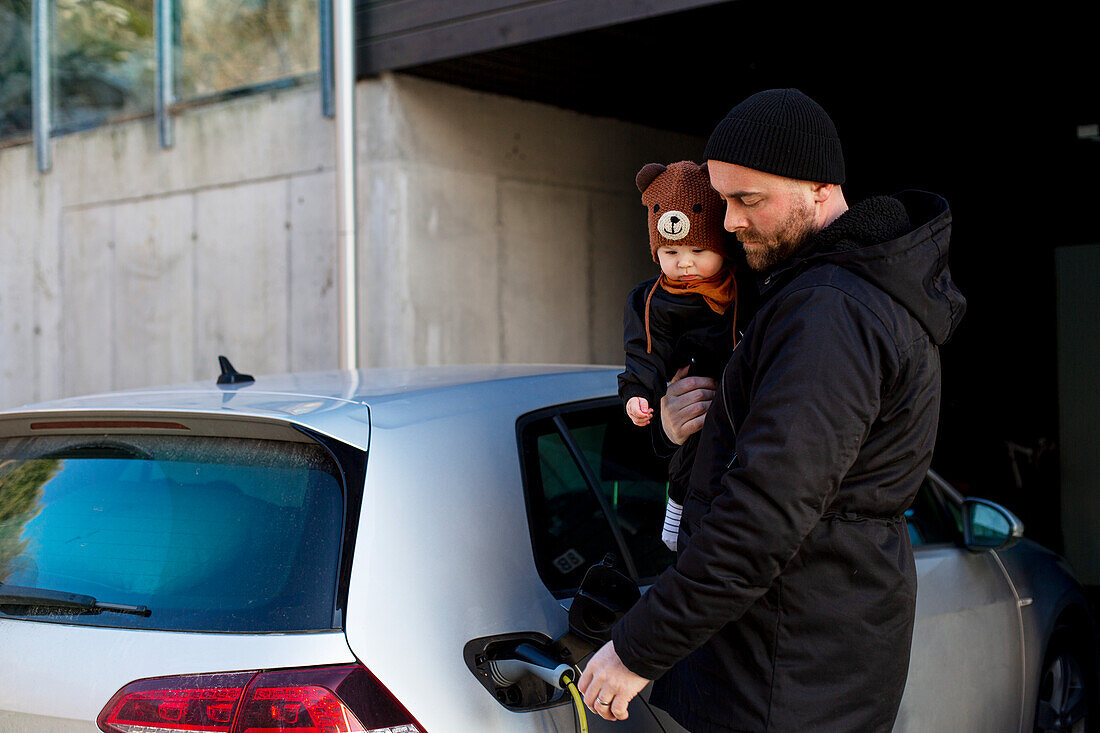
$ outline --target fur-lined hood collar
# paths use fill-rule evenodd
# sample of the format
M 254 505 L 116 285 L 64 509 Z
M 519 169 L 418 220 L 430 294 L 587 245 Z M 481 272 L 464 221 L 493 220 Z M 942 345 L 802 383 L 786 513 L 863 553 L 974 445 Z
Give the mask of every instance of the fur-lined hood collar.
M 859 202 L 818 233 L 790 260 L 768 275 L 762 283 L 762 291 L 772 290 L 806 268 L 820 262 L 829 262 L 841 266 L 877 286 L 905 307 L 926 329 L 935 343 L 945 344 L 960 322 L 966 307 L 965 299 L 951 278 L 947 260 L 951 225 L 951 213 L 946 200 L 935 194 L 918 191 L 907 191 L 891 196 L 878 196 Z

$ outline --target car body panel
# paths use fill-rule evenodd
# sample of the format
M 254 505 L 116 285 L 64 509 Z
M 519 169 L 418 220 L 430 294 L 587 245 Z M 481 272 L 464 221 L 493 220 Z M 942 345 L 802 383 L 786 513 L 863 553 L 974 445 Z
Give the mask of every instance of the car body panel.
M 517 632 L 539 632 L 553 638 L 567 631 L 567 613 L 539 579 L 531 550 L 515 426 L 518 415 L 558 401 L 573 401 L 607 394 L 607 380 L 570 377 L 498 382 L 486 387 L 443 390 L 430 405 L 371 403 L 372 435 L 357 546 L 386 549 L 355 561 L 349 590 L 346 629 L 351 648 L 429 731 L 454 729 L 458 709 L 482 731 L 573 730 L 572 708 L 566 704 L 543 712 L 511 713 L 490 696 L 466 666 L 461 650 L 471 639 Z M 644 709 L 613 730 L 654 730 Z M 376 629 L 415 629 L 416 640 L 405 634 L 379 634 Z M 430 544 L 414 527 L 432 527 Z M 449 563 L 439 553 L 448 552 L 461 562 Z M 446 599 L 446 611 L 441 614 L 440 599 Z M 602 727 L 590 716 L 592 730 Z M 424 419 L 411 419 L 425 409 Z M 426 685 L 434 694 L 420 694 Z
M 537 394 L 552 394 L 554 388 L 580 390 L 580 395 L 599 384 L 607 387 L 610 368 L 585 365 L 475 365 L 446 367 L 402 369 L 341 370 L 262 376 L 251 382 L 219 386 L 212 380 L 167 387 L 153 387 L 67 398 L 0 411 L 0 420 L 46 419 L 60 415 L 95 415 L 120 412 L 149 414 L 184 413 L 279 420 L 305 427 L 359 448 L 366 448 L 368 419 L 361 406 L 368 404 L 380 411 L 374 419 L 382 424 L 405 424 L 430 421 L 440 414 L 465 411 L 466 406 L 482 400 L 509 400 L 530 390 Z
M 1021 731 L 1031 731 L 1034 727 L 1035 708 L 1027 702 L 1035 700 L 1041 682 L 1042 662 L 1047 651 L 1045 645 L 1059 623 L 1072 623 L 1083 639 L 1091 640 L 1087 654 L 1097 657 L 1096 633 L 1088 601 L 1078 585 L 1071 569 L 1065 559 L 1026 538 L 1014 546 L 996 554 L 1012 579 L 1021 603 L 1020 616 L 1026 646 L 1024 652 L 1023 708 Z M 1043 572 L 1036 572 L 1034 568 L 1043 568 Z
M 1010 579 L 1017 598 L 1023 643 L 1021 720 L 1020 731 L 1032 731 L 1035 724 L 1035 700 L 1039 690 L 1046 642 L 1060 623 L 1073 623 L 1083 639 L 1090 645 L 1090 654 L 1095 658 L 1097 638 L 1089 603 L 1068 562 L 1057 553 L 1025 538 L 1009 548 L 992 553 Z M 940 477 L 931 475 L 948 501 L 961 503 L 964 497 Z
M 136 415 L 151 420 L 183 415 L 198 419 L 231 419 L 243 426 L 244 432 L 235 433 L 244 437 L 262 437 L 262 424 L 289 424 L 304 427 L 362 449 L 369 441 L 369 420 L 365 407 L 359 403 L 307 395 L 292 395 L 262 392 L 247 393 L 247 399 L 238 399 L 239 395 L 208 390 L 201 391 L 136 393 L 130 405 L 127 399 L 114 395 L 100 403 L 74 400 L 66 407 L 47 406 L 22 412 L 0 412 L 0 435 L 28 432 L 31 425 L 47 425 L 61 417 L 90 421 Z M 256 423 L 255 434 L 249 433 L 245 423 Z M 93 432 L 89 429 L 67 430 L 71 433 Z
M 355 661 L 343 634 L 337 631 L 300 634 L 205 634 L 80 626 L 58 623 L 0 618 L 0 645 L 5 663 L 0 664 L 0 729 L 6 733 L 97 732 L 96 717 L 117 690 L 136 679 L 172 675 L 330 664 Z
M 896 731 L 964 730 L 972 733 L 1013 731 L 1019 729 L 1023 655 L 1019 611 L 1014 590 L 992 553 L 972 553 L 954 546 L 914 548 L 919 588 L 909 675 L 895 727 Z M 995 705 L 974 705 L 975 693 L 982 688 L 999 691 Z

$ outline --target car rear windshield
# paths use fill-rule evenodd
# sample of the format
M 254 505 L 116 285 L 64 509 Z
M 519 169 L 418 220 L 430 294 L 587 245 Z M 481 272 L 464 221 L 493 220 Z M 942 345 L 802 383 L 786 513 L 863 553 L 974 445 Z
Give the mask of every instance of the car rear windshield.
M 307 442 L 198 437 L 120 435 L 94 438 L 81 435 L 0 439 L 0 593 L 9 597 L 19 591 L 55 591 L 93 597 L 100 603 L 148 607 L 149 616 L 105 611 L 88 613 L 43 606 L 0 604 L 0 616 L 100 626 L 222 632 L 281 632 L 332 628 L 340 553 L 344 501 L 340 470 L 323 446 Z

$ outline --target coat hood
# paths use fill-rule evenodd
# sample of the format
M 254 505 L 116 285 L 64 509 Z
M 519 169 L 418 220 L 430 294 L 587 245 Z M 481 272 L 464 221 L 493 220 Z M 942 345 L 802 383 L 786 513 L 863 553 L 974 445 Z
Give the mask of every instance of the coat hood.
M 859 202 L 812 238 L 805 250 L 790 265 L 795 270 L 815 262 L 825 261 L 837 264 L 880 288 L 903 306 L 927 331 L 935 344 L 942 345 L 948 341 L 965 313 L 966 300 L 952 279 L 948 264 L 948 249 L 951 226 L 951 212 L 945 199 L 938 195 L 919 191 L 905 191 L 895 195 L 875 197 Z

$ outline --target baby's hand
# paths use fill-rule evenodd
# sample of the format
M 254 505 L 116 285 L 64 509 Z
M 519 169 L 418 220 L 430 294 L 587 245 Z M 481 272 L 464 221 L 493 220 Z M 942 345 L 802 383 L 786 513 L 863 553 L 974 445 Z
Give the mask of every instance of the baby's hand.
M 653 415 L 653 409 L 649 407 L 648 401 L 644 398 L 635 396 L 629 399 L 626 404 L 626 412 L 636 426 L 644 426 L 649 424 Z

